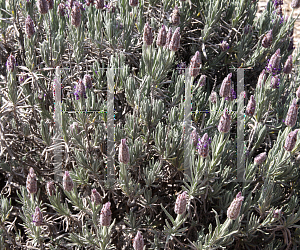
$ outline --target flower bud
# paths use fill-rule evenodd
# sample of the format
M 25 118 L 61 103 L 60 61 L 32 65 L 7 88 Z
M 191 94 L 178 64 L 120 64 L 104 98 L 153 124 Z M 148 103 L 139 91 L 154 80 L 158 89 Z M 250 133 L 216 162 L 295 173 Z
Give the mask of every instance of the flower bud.
M 71 21 L 72 25 L 74 25 L 77 29 L 80 25 L 81 21 L 81 12 L 80 7 L 76 4 L 74 4 L 71 11 Z
M 284 73 L 286 74 L 290 74 L 292 72 L 293 64 L 292 55 L 290 55 L 285 63 L 283 70 Z
M 177 6 L 176 5 L 172 13 L 172 23 L 174 26 L 178 26 L 180 23 L 180 14 L 179 10 Z
M 47 0 L 37 0 L 37 5 L 38 11 L 42 14 L 47 14 L 48 12 L 48 4 Z
M 156 42 L 157 46 L 165 46 L 166 42 L 167 35 L 166 30 L 164 25 L 163 24 L 158 34 Z
M 242 207 L 242 202 L 244 199 L 241 192 L 239 192 L 236 196 L 236 197 L 232 202 L 227 211 L 227 217 L 232 220 L 233 220 L 237 219 L 240 213 L 241 205 Z
M 104 204 L 101 211 L 100 218 L 100 224 L 103 226 L 109 226 L 111 221 L 111 216 L 112 214 L 110 208 L 111 204 L 112 203 L 108 202 Z
M 54 187 L 54 182 L 53 181 L 49 181 L 48 183 L 47 181 L 47 192 L 49 196 L 52 196 L 56 194 L 55 185 Z
M 296 95 L 299 100 L 300 98 L 300 86 L 299 86 L 296 92 Z
M 250 99 L 246 108 L 246 112 L 245 112 L 247 116 L 251 117 L 253 116 L 255 112 L 256 102 L 253 95 L 251 95 Z
M 274 53 L 269 61 L 267 68 L 267 71 L 270 73 L 275 73 L 279 70 L 280 64 L 280 58 L 281 60 L 280 53 L 280 49 L 277 49 L 275 53 Z
M 79 79 L 79 80 L 76 86 L 75 85 L 75 90 L 74 95 L 76 96 L 76 100 L 80 100 L 78 99 L 85 97 L 83 98 L 87 98 L 86 96 L 85 87 L 81 79 Z
M 292 8 L 299 8 L 300 6 L 300 0 L 292 0 L 291 7 Z
M 260 165 L 264 163 L 267 158 L 267 154 L 268 153 L 265 152 L 261 153 L 254 158 L 254 162 L 256 165 Z
M 100 204 L 102 200 L 100 195 L 98 191 L 95 189 L 93 189 L 91 195 L 91 201 L 94 202 L 95 206 L 96 205 Z
M 272 30 L 270 30 L 264 37 L 262 41 L 262 46 L 265 48 L 267 48 L 271 46 L 272 42 Z
M 74 186 L 73 181 L 68 171 L 65 171 L 65 173 L 63 177 L 63 187 L 66 191 L 71 192 Z
M 33 216 L 33 222 L 35 225 L 36 226 L 41 226 L 43 222 L 43 216 L 41 211 L 40 211 L 39 207 L 36 207 L 35 210 L 35 212 Z
M 166 42 L 165 47 L 168 48 L 169 48 L 169 45 L 172 38 L 172 29 L 170 28 L 169 27 L 166 39 Z
M 48 9 L 50 10 L 54 8 L 54 0 L 47 0 L 48 2 Z
M 221 50 L 224 51 L 228 50 L 229 49 L 229 45 L 228 42 L 223 40 L 221 44 L 220 45 Z
M 230 95 L 231 85 L 231 81 L 232 73 L 229 73 L 224 79 L 221 86 L 220 91 L 219 93 L 221 97 L 225 97 L 224 98 L 229 96 Z
M 184 192 L 178 195 L 176 201 L 175 205 L 175 209 L 174 210 L 176 214 L 182 214 L 186 211 L 187 199 L 187 193 L 185 190 Z
M 191 141 L 195 148 L 197 146 L 198 140 L 199 135 L 198 134 L 196 130 L 197 129 L 194 129 L 191 134 Z
M 265 84 L 266 78 L 266 74 L 265 69 L 263 69 L 259 76 L 257 84 L 257 87 L 260 87 Z
M 289 133 L 286 139 L 284 147 L 286 151 L 292 151 L 296 144 L 297 138 L 297 134 L 299 130 L 300 129 L 297 129 Z
M 7 69 L 8 71 L 13 72 L 16 64 L 16 60 L 14 56 L 11 54 L 8 58 L 6 63 Z
M 92 89 L 91 88 L 93 87 L 92 83 L 92 79 L 90 75 L 89 74 L 85 74 L 87 75 L 84 75 L 83 82 L 86 88 Z
M 200 72 L 201 59 L 199 51 L 198 50 L 192 58 L 190 62 L 190 65 L 189 72 L 192 77 L 197 77 Z
M 229 115 L 227 110 L 225 110 L 221 117 L 221 118 L 219 122 L 218 129 L 220 133 L 228 133 L 230 130 L 231 119 L 230 115 Z
M 295 126 L 295 125 L 297 121 L 298 110 L 297 99 L 295 99 L 297 98 L 293 99 L 291 106 L 290 106 L 285 120 L 285 124 L 289 127 L 291 127 Z
M 61 16 L 62 17 L 66 16 L 65 15 L 65 5 L 62 3 L 60 3 L 57 8 L 57 15 Z
M 134 7 L 138 6 L 139 2 L 138 0 L 129 0 L 129 5 L 133 7 Z
M 145 24 L 143 36 L 144 43 L 148 46 L 152 45 L 153 41 L 153 38 L 152 29 L 149 25 L 148 22 Z
M 215 104 L 217 101 L 217 93 L 214 91 L 213 90 L 210 96 L 210 101 Z
M 121 139 L 121 142 L 119 148 L 119 154 L 118 158 L 120 163 L 128 164 L 130 161 L 130 157 L 129 148 L 127 144 L 126 143 L 126 139 Z
M 274 75 L 276 76 L 272 76 L 271 81 L 271 86 L 274 90 L 275 89 L 279 87 L 280 80 L 279 75 Z
M 25 33 L 27 34 L 28 38 L 31 38 L 34 34 L 35 32 L 33 20 L 31 19 L 30 15 L 28 15 L 25 21 Z
M 36 175 L 33 168 L 31 167 L 29 171 L 29 174 L 27 175 L 26 186 L 27 190 L 29 194 L 33 194 L 37 192 L 37 184 Z
M 133 242 L 133 246 L 134 250 L 143 250 L 144 248 L 144 242 L 143 237 L 140 231 L 138 231 L 136 236 L 134 237 Z
M 177 28 L 176 29 L 172 37 L 169 45 L 169 49 L 172 51 L 177 51 L 179 49 L 180 45 L 180 29 L 179 27 Z
M 200 140 L 199 138 L 198 147 L 198 152 L 201 157 L 206 158 L 208 156 L 209 150 L 209 140 L 208 135 L 206 132 Z
M 104 0 L 95 0 L 95 5 L 96 9 L 103 9 L 105 5 L 104 4 Z

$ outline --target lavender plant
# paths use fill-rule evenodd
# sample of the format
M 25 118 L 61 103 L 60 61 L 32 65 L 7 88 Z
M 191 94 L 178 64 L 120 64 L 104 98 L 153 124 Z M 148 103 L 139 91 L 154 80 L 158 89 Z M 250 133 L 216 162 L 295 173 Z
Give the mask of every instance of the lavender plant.
M 40 1 L 0 0 L 0 61 L 0 181 L 0 249 L 264 249 L 297 249 L 300 244 L 298 231 L 300 218 L 299 195 L 299 137 L 298 102 L 300 97 L 299 76 L 299 50 L 294 50 L 293 39 L 294 18 L 284 16 L 284 3 L 280 1 L 269 1 L 261 16 L 257 17 L 257 1 L 194 0 L 186 1 L 165 0 L 113 1 Z M 291 8 L 299 8 L 299 1 L 292 1 Z M 243 68 L 244 72 L 243 84 L 239 73 Z

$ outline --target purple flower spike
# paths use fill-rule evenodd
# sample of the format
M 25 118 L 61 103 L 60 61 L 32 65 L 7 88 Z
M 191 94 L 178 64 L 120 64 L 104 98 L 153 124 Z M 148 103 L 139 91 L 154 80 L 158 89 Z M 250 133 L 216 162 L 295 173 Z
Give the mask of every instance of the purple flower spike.
M 134 237 L 133 242 L 133 246 L 134 250 L 143 250 L 144 248 L 144 242 L 143 237 L 140 231 L 138 231 L 136 236 Z
M 181 28 L 177 27 L 174 33 L 170 42 L 169 47 L 170 50 L 175 52 L 179 49 L 180 45 L 180 29 Z
M 198 50 L 192 58 L 190 62 L 190 65 L 189 72 L 192 77 L 197 77 L 200 72 L 201 61 L 201 57 L 199 52 Z
M 182 214 L 186 211 L 187 199 L 187 193 L 185 190 L 183 193 L 178 195 L 176 201 L 175 205 L 175 209 L 174 209 L 176 214 Z
M 206 158 L 208 156 L 209 150 L 209 141 L 208 134 L 206 133 L 201 137 L 203 138 L 199 139 L 198 146 L 198 152 L 201 157 Z
M 279 72 L 280 62 L 280 58 L 281 60 L 280 53 L 280 49 L 277 49 L 275 53 L 272 56 L 269 62 L 267 67 L 267 71 L 270 73 L 274 73 L 276 74 L 278 70 Z
M 25 21 L 25 33 L 27 34 L 28 38 L 31 38 L 34 34 L 35 32 L 33 20 L 32 20 L 30 15 L 28 15 Z
M 65 175 L 63 177 L 63 186 L 66 191 L 71 192 L 74 186 L 73 181 L 68 171 L 65 171 Z
M 76 96 L 76 100 L 80 100 L 78 99 L 85 97 L 83 98 L 87 98 L 86 96 L 85 87 L 82 80 L 80 78 L 78 82 L 79 83 L 75 86 L 75 90 L 74 95 Z
M 232 73 L 230 73 L 226 76 L 228 77 L 225 77 L 223 81 L 220 89 L 220 93 L 219 93 L 221 97 L 225 97 L 223 98 L 229 97 L 231 88 L 231 81 Z
M 100 218 L 100 224 L 103 226 L 109 226 L 111 221 L 111 217 L 112 213 L 110 209 L 111 204 L 112 203 L 108 202 L 104 204 L 101 211 Z
M 41 226 L 43 222 L 43 217 L 42 213 L 39 208 L 40 207 L 36 207 L 35 212 L 33 216 L 33 222 L 35 225 L 36 226 Z
M 241 192 L 239 192 L 236 197 L 232 202 L 227 211 L 227 217 L 232 220 L 236 220 L 238 217 L 240 213 L 241 205 L 242 207 L 242 202 L 244 199 Z
M 157 46 L 165 46 L 167 37 L 167 34 L 166 29 L 164 25 L 163 24 L 158 34 L 157 40 L 156 42 Z

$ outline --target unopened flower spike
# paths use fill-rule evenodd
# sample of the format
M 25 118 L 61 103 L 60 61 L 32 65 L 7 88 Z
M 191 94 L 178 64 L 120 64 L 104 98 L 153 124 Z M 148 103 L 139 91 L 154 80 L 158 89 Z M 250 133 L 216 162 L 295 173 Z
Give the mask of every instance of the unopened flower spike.
M 246 112 L 245 112 L 247 116 L 251 117 L 253 116 L 255 112 L 256 102 L 253 95 L 251 95 L 250 99 L 246 108 Z
M 16 61 L 15 57 L 11 54 L 8 58 L 6 64 L 7 69 L 9 72 L 13 72 L 16 65 Z
M 196 130 L 197 129 L 194 129 L 191 134 L 191 141 L 195 148 L 197 145 L 199 136 Z
M 39 207 L 36 207 L 35 210 L 35 212 L 33 216 L 33 222 L 35 225 L 36 226 L 41 226 L 43 222 L 43 216 L 41 211 L 40 211 Z
M 298 110 L 297 99 L 295 99 L 297 98 L 293 99 L 291 106 L 290 106 L 285 120 L 285 124 L 289 127 L 291 127 L 295 126 L 296 122 L 297 122 Z
M 293 62 L 292 55 L 290 55 L 285 63 L 283 70 L 284 73 L 286 74 L 290 74 L 292 71 L 293 66 Z
M 92 79 L 90 75 L 89 74 L 85 74 L 87 75 L 84 75 L 83 82 L 86 88 L 92 89 L 91 88 L 93 87 L 92 83 Z
M 297 138 L 297 136 L 299 129 L 297 129 L 289 133 L 286 139 L 284 147 L 285 150 L 290 152 L 291 151 L 293 150 L 296 144 Z
M 199 51 L 196 51 L 195 55 L 191 58 L 189 70 L 189 72 L 192 77 L 197 77 L 200 72 L 201 61 L 201 57 Z
M 272 30 L 270 30 L 264 37 L 262 41 L 262 46 L 266 48 L 270 47 L 272 43 L 272 38 L 273 38 L 272 34 Z
M 28 15 L 25 21 L 25 33 L 27 34 L 28 38 L 31 38 L 34 34 L 35 33 L 34 24 L 32 19 L 30 15 Z
M 105 0 L 95 0 L 95 5 L 96 9 L 104 9 L 105 6 L 104 1 Z
M 267 70 L 263 69 L 259 76 L 257 84 L 257 87 L 260 87 L 265 84 L 266 78 L 266 71 Z
M 139 230 L 133 240 L 133 246 L 134 250 L 143 250 L 144 248 L 144 240 L 142 235 L 140 231 Z
M 95 205 L 97 205 L 101 203 L 102 201 L 101 196 L 97 190 L 95 189 L 93 189 L 91 195 L 91 201 L 94 202 Z
M 279 70 L 281 57 L 280 54 L 280 49 L 277 49 L 275 53 L 274 53 L 269 61 L 267 68 L 267 70 L 269 73 L 273 73 L 276 74 Z
M 172 13 L 172 23 L 174 26 L 178 26 L 180 23 L 180 14 L 179 10 L 177 6 L 176 5 Z
M 167 34 L 165 26 L 162 23 L 162 26 L 158 34 L 156 42 L 157 46 L 165 46 L 166 44 Z
M 80 7 L 76 4 L 74 4 L 71 11 L 71 21 L 72 25 L 74 25 L 77 29 L 80 25 L 81 21 L 81 12 Z
M 75 90 L 74 95 L 76 96 L 76 100 L 80 99 L 81 98 L 87 98 L 86 96 L 85 87 L 82 80 L 80 78 L 79 80 L 76 86 L 75 85 Z
M 241 192 L 239 192 L 236 196 L 236 197 L 232 202 L 227 211 L 227 217 L 232 220 L 236 220 L 238 217 L 240 213 L 241 208 L 244 197 L 243 197 Z
M 265 152 L 261 153 L 254 158 L 254 162 L 256 165 L 260 165 L 264 163 L 267 158 L 267 154 L 268 153 Z
M 153 39 L 152 28 L 150 27 L 148 22 L 147 22 L 144 27 L 144 31 L 143 36 L 144 44 L 146 44 L 148 46 L 152 45 L 153 41 Z
M 166 42 L 165 47 L 168 48 L 169 48 L 169 45 L 172 38 L 172 31 L 171 27 L 169 27 L 168 32 L 166 38 Z
M 66 4 L 60 3 L 57 8 L 57 15 L 62 16 L 60 17 L 64 17 L 66 13 L 66 10 L 65 5 Z
M 49 9 L 48 7 L 48 3 L 47 0 L 37 0 L 37 6 L 38 10 L 40 13 L 41 14 L 47 14 Z
M 214 91 L 213 90 L 210 96 L 210 100 L 212 104 L 213 102 L 215 104 L 217 101 L 217 93 Z
M 187 193 L 185 190 L 184 192 L 178 195 L 176 201 L 174 210 L 176 214 L 182 214 L 186 211 L 187 199 Z
M 175 52 L 179 49 L 180 45 L 180 29 L 181 28 L 177 27 L 174 33 L 170 42 L 169 47 L 170 50 Z
M 112 213 L 110 209 L 111 204 L 112 203 L 108 202 L 104 204 L 101 211 L 100 218 L 100 224 L 103 226 L 109 226 L 111 221 L 111 217 Z
M 230 115 L 229 115 L 227 110 L 225 110 L 221 117 L 220 121 L 219 122 L 218 129 L 220 133 L 228 133 L 230 130 L 231 123 L 231 119 Z
M 206 133 L 201 137 L 203 138 L 199 139 L 198 146 L 198 152 L 201 157 L 206 158 L 208 156 L 209 150 L 209 141 L 208 134 Z
M 49 196 L 51 196 L 55 195 L 56 191 L 55 189 L 54 182 L 53 181 L 49 181 L 48 183 L 47 181 L 47 192 Z
M 33 168 L 30 168 L 29 172 L 27 176 L 26 185 L 27 190 L 29 194 L 35 194 L 37 191 L 37 182 L 36 175 Z
M 54 0 L 47 0 L 48 2 L 48 9 L 50 10 L 54 8 Z
M 229 96 L 230 95 L 231 85 L 231 81 L 232 73 L 229 73 L 224 79 L 221 86 L 219 94 L 220 94 L 220 96 L 225 98 Z
M 129 148 L 127 144 L 126 143 L 126 139 L 121 139 L 121 142 L 119 148 L 119 154 L 118 159 L 120 163 L 128 164 L 130 161 L 130 157 Z
M 68 171 L 65 171 L 65 173 L 63 177 L 63 187 L 66 191 L 71 192 L 74 186 L 73 181 Z

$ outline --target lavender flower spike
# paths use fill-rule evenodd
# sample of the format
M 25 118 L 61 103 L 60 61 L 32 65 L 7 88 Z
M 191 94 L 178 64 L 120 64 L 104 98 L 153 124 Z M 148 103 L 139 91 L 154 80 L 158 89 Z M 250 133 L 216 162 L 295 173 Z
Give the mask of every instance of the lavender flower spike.
M 169 49 L 172 51 L 177 51 L 179 49 L 180 45 L 180 29 L 181 28 L 177 27 L 173 35 L 169 45 Z
M 175 205 L 175 209 L 174 210 L 176 214 L 182 214 L 186 211 L 187 199 L 187 193 L 185 190 L 183 193 L 178 195 L 176 201 Z
M 251 95 L 250 99 L 246 108 L 246 112 L 245 112 L 247 116 L 251 117 L 253 116 L 255 112 L 256 102 L 253 95 Z
M 217 101 L 217 93 L 214 91 L 213 91 L 210 96 L 210 100 L 212 104 L 213 102 L 215 104 Z
M 53 181 L 49 181 L 48 183 L 47 181 L 47 192 L 49 196 L 51 196 L 55 195 L 56 191 L 55 189 L 54 182 Z
M 26 186 L 27 190 L 29 194 L 35 194 L 37 191 L 37 184 L 36 175 L 33 168 L 31 167 L 29 171 L 29 174 L 27 175 Z
M 14 56 L 11 54 L 8 58 L 6 63 L 7 69 L 8 71 L 13 72 L 16 64 L 16 60 Z
M 286 74 L 290 74 L 292 72 L 293 64 L 292 55 L 290 55 L 285 63 L 283 70 L 284 73 Z
M 48 13 L 48 4 L 47 0 L 37 0 L 37 6 L 38 10 L 41 14 L 45 14 Z
M 122 139 L 119 147 L 119 154 L 118 159 L 120 163 L 128 164 L 130 161 L 130 157 L 129 148 L 127 144 L 126 143 L 126 139 Z
M 60 3 L 57 8 L 57 15 L 61 16 L 59 17 L 64 17 L 65 15 L 65 8 L 66 10 L 65 5 L 66 4 Z
M 30 15 L 28 15 L 25 21 L 25 33 L 27 34 L 28 38 L 31 38 L 34 34 L 35 32 L 33 20 L 32 20 Z
M 134 250 L 143 250 L 144 248 L 144 240 L 142 235 L 140 231 L 139 230 L 133 240 L 133 246 Z
M 177 6 L 176 5 L 172 13 L 172 23 L 174 26 L 178 26 L 180 23 L 180 14 L 179 10 Z
M 239 192 L 236 196 L 236 197 L 232 202 L 227 211 L 227 217 L 232 220 L 236 220 L 238 217 L 240 213 L 241 205 L 242 207 L 242 202 L 244 199 L 241 192 Z
M 101 211 L 100 218 L 100 224 L 103 226 L 109 226 L 111 221 L 111 216 L 112 214 L 110 208 L 111 204 L 112 203 L 108 202 L 104 204 Z
M 231 119 L 230 115 L 229 115 L 227 110 L 225 110 L 219 122 L 218 129 L 220 133 L 228 133 L 230 130 Z
M 267 67 L 267 71 L 270 73 L 277 73 L 277 72 L 279 69 L 281 56 L 280 58 L 280 49 L 277 49 L 275 53 L 272 56 L 269 62 Z
M 291 151 L 292 151 L 296 144 L 297 138 L 297 134 L 299 130 L 300 129 L 297 129 L 289 133 L 286 139 L 284 147 L 285 150 L 290 152 Z
M 68 171 L 65 171 L 65 175 L 63 177 L 63 187 L 66 191 L 71 192 L 74 186 L 73 181 Z
M 265 84 L 266 78 L 266 74 L 265 70 L 266 72 L 265 68 L 260 74 L 258 79 L 257 86 L 260 87 Z
M 54 0 L 47 0 L 48 2 L 48 9 L 50 10 L 54 8 Z
M 165 47 L 168 48 L 169 48 L 169 45 L 172 38 L 172 29 L 170 28 L 169 27 L 168 32 L 166 38 L 166 42 Z
M 265 162 L 265 161 L 267 158 L 267 154 L 268 153 L 264 152 L 262 153 L 261 153 L 254 158 L 254 162 L 256 165 L 260 165 Z
M 198 140 L 199 135 L 198 134 L 196 130 L 197 129 L 194 129 L 191 134 L 191 141 L 195 148 L 197 146 Z
M 100 195 L 98 191 L 95 189 L 93 189 L 91 195 L 91 201 L 94 202 L 95 206 L 96 205 L 100 204 L 102 200 Z
M 71 11 L 71 21 L 72 25 L 74 25 L 77 29 L 80 25 L 81 21 L 81 12 L 80 7 L 76 4 L 74 4 Z
M 232 73 L 229 73 L 224 79 L 221 86 L 220 91 L 220 96 L 225 98 L 229 96 L 230 95 L 231 85 L 231 81 Z
M 104 4 L 104 0 L 95 0 L 95 5 L 96 9 L 104 9 L 105 5 Z
M 192 58 L 190 62 L 190 65 L 189 72 L 192 77 L 197 77 L 200 72 L 201 59 L 199 51 L 198 50 Z
M 35 212 L 33 216 L 33 222 L 35 225 L 36 226 L 41 226 L 43 222 L 43 216 L 41 211 L 40 211 L 39 207 L 36 207 L 35 210 Z
M 293 99 L 291 106 L 290 106 L 285 120 L 285 124 L 289 127 L 291 127 L 295 126 L 295 125 L 297 121 L 298 110 L 297 99 L 295 99 L 297 98 Z
M 148 22 L 147 22 L 144 27 L 144 31 L 143 36 L 144 44 L 146 44 L 148 46 L 152 45 L 153 41 L 153 38 L 152 29 L 149 25 Z
M 164 25 L 163 24 L 158 34 L 156 42 L 157 46 L 165 46 L 166 42 L 167 35 L 166 30 Z
M 84 98 L 88 98 L 86 96 L 85 87 L 82 80 L 80 78 L 77 85 L 76 84 L 74 95 L 76 96 L 76 100 L 77 100 L 84 97 Z
M 279 75 L 274 75 L 276 76 L 272 76 L 271 81 L 271 86 L 274 90 L 275 89 L 279 87 L 280 80 Z
M 300 0 L 292 0 L 291 7 L 292 8 L 299 8 L 300 6 Z
M 264 37 L 262 41 L 262 46 L 265 48 L 267 48 L 271 46 L 272 42 L 272 30 L 270 30 Z
M 208 134 L 206 133 L 201 137 L 203 138 L 199 139 L 198 146 L 198 152 L 201 157 L 206 158 L 208 156 L 209 150 L 209 141 Z
M 87 75 L 84 75 L 83 82 L 86 88 L 92 89 L 91 88 L 93 87 L 92 83 L 92 79 L 90 75 L 89 74 L 85 74 Z

